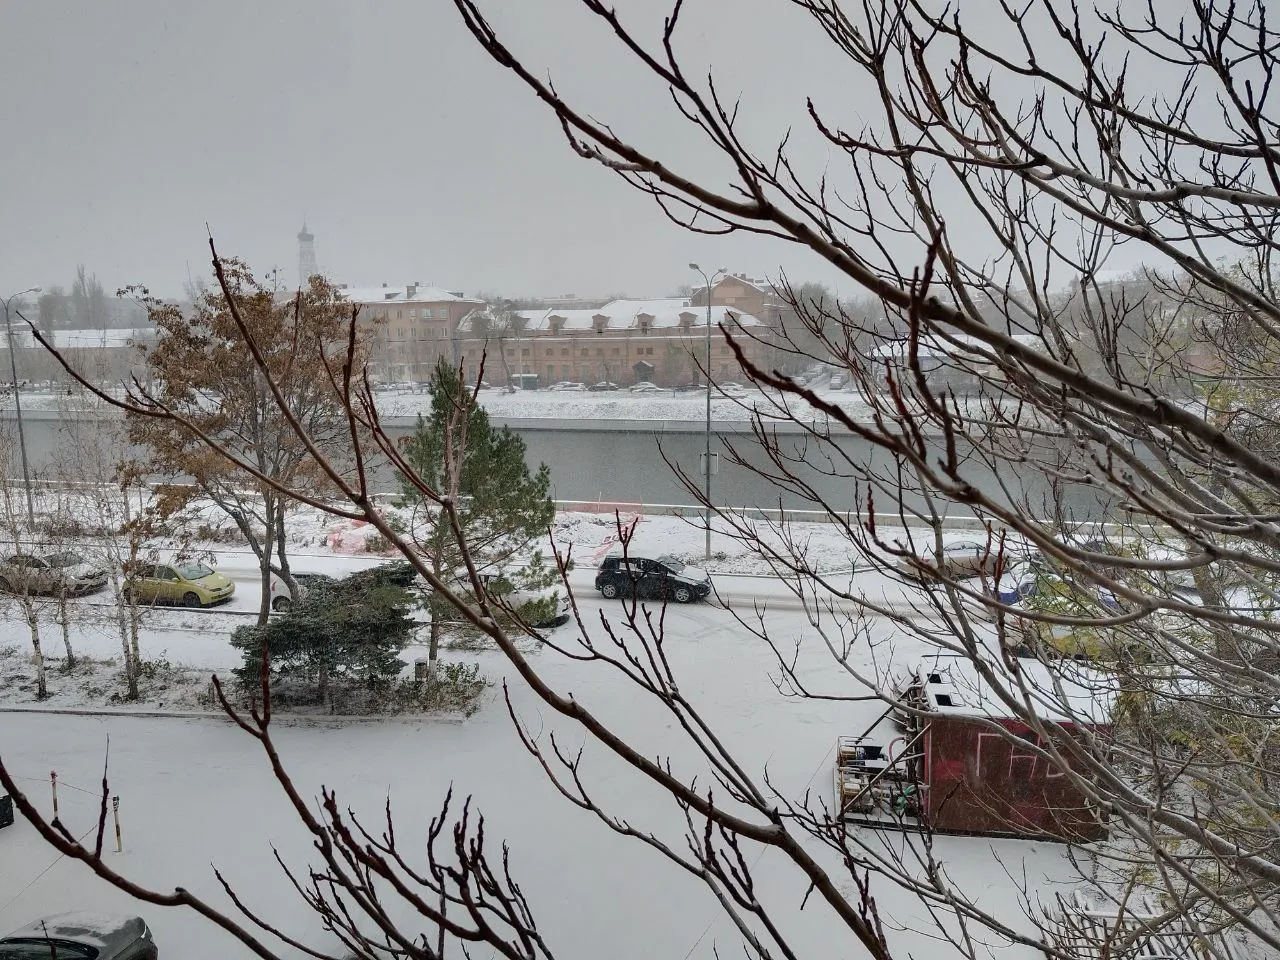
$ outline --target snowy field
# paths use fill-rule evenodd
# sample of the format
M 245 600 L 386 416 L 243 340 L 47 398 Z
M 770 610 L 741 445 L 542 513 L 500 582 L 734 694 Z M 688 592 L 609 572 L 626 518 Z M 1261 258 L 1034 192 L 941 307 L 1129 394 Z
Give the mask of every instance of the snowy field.
M 604 392 L 562 392 L 546 390 L 519 391 L 512 393 L 490 388 L 480 391 L 479 401 L 492 417 L 502 419 L 689 421 L 702 422 L 706 414 L 705 391 L 678 392 L 663 390 L 641 393 L 624 390 Z M 713 393 L 713 419 L 717 422 L 747 421 L 753 406 L 769 414 L 777 415 L 781 395 L 750 390 L 741 397 L 728 397 Z M 430 404 L 427 391 L 380 391 L 376 396 L 380 414 L 385 417 L 410 417 L 429 412 Z M 24 411 L 71 411 L 99 406 L 101 402 L 90 397 L 45 391 L 24 391 L 21 397 Z M 846 391 L 820 391 L 826 399 L 841 406 L 856 416 L 866 411 L 857 394 Z M 14 407 L 12 394 L 0 397 L 0 411 Z M 812 419 L 812 412 L 803 407 L 802 419 Z
M 112 792 L 120 796 L 126 852 L 111 861 L 133 879 L 163 890 L 183 885 L 224 905 L 211 866 L 222 868 L 239 893 L 291 933 L 331 946 L 272 860 L 273 843 L 292 865 L 307 862 L 308 844 L 270 779 L 259 747 L 223 719 L 184 717 L 180 712 L 207 710 L 208 675 L 238 665 L 227 636 L 256 610 L 253 558 L 243 550 L 210 542 L 218 567 L 238 582 L 236 602 L 213 611 L 155 610 L 142 637 L 143 658 L 166 661 L 188 681 L 145 696 L 140 708 L 169 716 L 126 716 L 103 689 L 50 670 L 51 707 L 94 707 L 96 715 L 17 712 L 35 707 L 24 660 L 26 625 L 12 614 L 0 621 L 0 646 L 12 652 L 0 665 L 0 751 L 35 799 L 49 809 L 48 771 L 58 772 L 63 816 L 78 835 L 92 829 L 108 736 Z M 390 794 L 406 848 L 415 849 L 448 789 L 475 799 L 492 837 L 511 841 L 513 872 L 528 892 L 544 933 L 559 958 L 709 958 L 737 951 L 737 937 L 698 882 L 672 873 L 653 853 L 612 833 L 558 796 L 517 740 L 499 692 L 510 667 L 496 652 L 449 650 L 445 659 L 476 661 L 497 684 L 471 719 L 408 717 L 374 720 L 283 717 L 277 741 L 304 795 L 317 796 L 322 785 L 337 789 L 342 803 L 375 821 Z M 882 709 L 874 703 L 795 700 L 779 694 L 772 652 L 733 617 L 762 609 L 772 635 L 785 647 L 800 643 L 799 673 L 825 693 L 864 693 L 834 667 L 794 596 L 741 541 L 717 531 L 710 565 L 723 606 L 710 603 L 667 609 L 666 642 L 684 692 L 757 778 L 767 775 L 783 794 L 830 799 L 835 738 L 861 732 Z M 64 909 L 140 911 L 154 928 L 163 956 L 225 960 L 247 956 L 236 943 L 189 911 L 135 906 L 77 865 L 57 858 L 23 821 L 0 832 L 0 931 Z M 1013 926 L 1030 929 L 1019 892 L 1024 873 L 1034 896 L 1048 897 L 1074 873 L 1057 844 L 940 837 L 936 847 L 953 881 L 991 905 Z M 706 773 L 667 715 L 609 669 L 591 668 L 542 649 L 533 655 L 547 680 L 605 717 L 649 755 L 667 757 L 682 774 Z M 594 744 L 587 744 L 584 771 L 589 790 L 611 810 L 681 847 L 684 820 L 674 805 Z M 760 891 L 772 899 L 801 951 L 813 956 L 858 953 L 821 908 L 797 914 L 804 888 L 779 860 L 747 848 Z M 601 615 L 618 620 L 621 604 L 603 600 L 592 588 L 595 565 L 618 544 L 613 515 L 561 514 L 555 523 L 555 541 L 578 560 L 570 579 L 585 620 L 599 636 Z M 301 511 L 291 525 L 295 570 L 338 574 L 382 561 L 367 551 L 369 529 Z M 849 545 L 827 524 L 795 527 L 812 560 L 870 597 L 894 606 L 910 602 L 909 590 L 884 574 L 852 569 Z M 920 904 L 884 882 L 874 891 L 893 941 L 921 957 L 938 955 Z M 703 530 L 679 517 L 636 517 L 634 552 L 673 553 L 702 564 Z M 117 656 L 119 642 L 105 597 L 85 598 L 73 630 L 77 653 L 104 660 Z M 556 731 L 568 748 L 582 742 L 581 733 L 540 706 L 515 680 L 512 695 L 520 716 L 541 739 Z M 887 620 L 871 620 L 875 663 L 910 662 L 920 650 L 891 635 Z M 60 631 L 47 621 L 43 633 L 47 652 L 59 655 Z M 1031 958 L 1031 951 L 994 944 L 997 957 Z M 901 848 L 906 838 L 887 833 L 878 842 Z M 403 655 L 408 664 L 426 651 L 411 645 Z
M 647 849 L 618 837 L 559 797 L 516 739 L 498 685 L 474 717 L 356 719 L 284 717 L 278 727 L 279 745 L 304 795 L 318 796 L 321 785 L 337 788 L 341 802 L 374 821 L 389 794 L 399 813 L 397 831 L 414 851 L 448 789 L 476 800 L 492 836 L 512 841 L 512 870 L 529 894 L 548 942 L 559 957 L 708 957 L 737 950 L 736 936 L 699 883 L 672 873 Z M 33 707 L 32 695 L 6 679 L 0 721 L 0 751 L 38 803 L 49 809 L 49 771 L 58 771 L 63 817 L 79 836 L 95 825 L 96 789 L 109 736 L 111 791 L 120 796 L 125 852 L 112 862 L 135 880 L 161 889 L 184 885 L 224 905 L 211 868 L 222 868 L 240 893 L 288 931 L 332 947 L 271 859 L 271 844 L 292 864 L 307 863 L 308 844 L 266 772 L 260 748 L 224 719 L 165 716 L 98 716 L 12 712 Z M 667 609 L 667 645 L 684 691 L 757 778 L 767 774 L 784 795 L 830 798 L 835 737 L 860 732 L 879 712 L 878 705 L 790 699 L 779 693 L 772 653 L 724 608 L 708 603 Z M 57 858 L 22 821 L 0 833 L 0 930 L 61 909 L 132 910 L 147 916 L 165 956 L 226 960 L 247 955 L 234 942 L 189 911 L 134 906 L 80 866 Z M 213 612 L 155 611 L 142 638 L 143 658 L 168 660 L 191 677 L 191 684 L 140 705 L 163 712 L 191 709 L 212 671 L 225 671 L 239 662 L 227 636 L 253 609 L 252 558 L 221 546 L 217 564 L 238 581 L 237 604 Z M 1020 903 L 1020 877 L 1026 876 L 1035 896 L 1049 897 L 1074 872 L 1058 845 L 948 837 L 936 842 L 950 876 L 1019 928 L 1030 928 Z M 647 754 L 670 757 L 678 773 L 704 772 L 668 716 L 615 674 L 540 650 L 533 655 L 548 680 L 609 720 Z M 723 567 L 749 570 L 717 573 L 717 591 L 743 617 L 762 607 L 773 636 L 784 646 L 800 643 L 800 674 L 825 692 L 860 692 L 835 668 L 785 583 L 751 573 L 745 545 L 718 533 L 712 544 Z M 586 744 L 585 780 L 607 808 L 681 846 L 684 820 L 674 805 L 594 744 Z M 814 956 L 859 952 L 815 904 L 799 916 L 803 887 L 779 860 L 747 847 L 760 892 L 771 898 L 800 950 Z M 571 577 L 586 623 L 620 617 L 620 604 L 602 599 L 590 586 L 596 560 L 615 546 L 613 517 L 566 514 L 557 523 L 557 540 L 572 545 L 580 565 Z M 293 526 L 297 570 L 338 573 L 379 561 L 361 550 L 361 530 L 302 515 Z M 884 882 L 875 894 L 893 941 L 920 956 L 937 955 L 921 907 Z M 637 526 L 633 549 L 700 557 L 702 531 L 674 517 L 643 517 Z M 75 630 L 78 653 L 110 659 L 119 645 L 102 598 L 90 598 Z M 519 715 L 542 740 L 555 730 L 569 749 L 581 742 L 582 734 L 538 704 L 516 681 L 512 693 Z M 871 621 L 878 663 L 911 661 L 917 652 L 892 635 L 886 621 Z M 898 604 L 910 599 L 902 586 L 875 572 L 846 573 L 863 592 Z M 849 553 L 828 526 L 805 532 L 833 568 L 849 566 Z M 92 692 L 50 671 L 54 708 L 92 704 Z M 446 659 L 476 660 L 499 685 L 509 668 L 496 652 L 451 652 Z M 0 646 L 23 649 L 24 623 L 8 616 L 0 629 Z M 995 944 L 997 957 L 1031 957 L 1032 951 Z M 45 649 L 58 654 L 59 633 L 46 625 Z M 901 848 L 906 837 L 890 834 L 869 841 Z M 407 662 L 426 653 L 410 646 Z
M 318 795 L 322 784 L 338 790 L 341 802 L 374 821 L 391 795 L 405 849 L 415 850 L 450 785 L 458 796 L 473 796 L 492 836 L 511 840 L 513 874 L 525 885 L 547 940 L 561 958 L 711 957 L 736 953 L 736 938 L 698 882 L 673 873 L 645 848 L 618 837 L 558 797 L 520 745 L 495 689 L 485 707 L 471 719 L 283 723 L 277 732 L 282 753 L 304 795 Z M 42 807 L 49 808 L 48 770 L 58 771 L 63 815 L 77 835 L 93 828 L 96 789 L 109 736 L 112 791 L 120 796 L 125 852 L 111 863 L 137 880 L 164 890 L 180 884 L 223 904 L 210 865 L 223 869 L 239 893 L 291 933 L 325 939 L 272 861 L 271 844 L 293 865 L 307 862 L 308 843 L 269 780 L 260 748 L 223 720 L 2 714 L 0 718 L 0 750 Z M 779 695 L 769 654 L 722 609 L 700 605 L 666 612 L 668 647 L 685 692 L 757 777 L 767 768 L 772 783 L 789 796 L 830 794 L 834 738 L 860 730 L 879 709 L 872 704 L 797 701 Z M 246 955 L 233 941 L 188 911 L 134 906 L 76 864 L 57 859 L 24 822 L 0 832 L 0 929 L 67 908 L 140 911 L 154 928 L 163 955 L 199 960 L 228 960 Z M 1022 928 L 1018 888 L 1023 872 L 1042 895 L 1052 895 L 1044 880 L 1072 875 L 1058 845 L 943 837 L 936 845 L 951 877 Z M 588 668 L 543 651 L 536 661 L 553 685 L 601 714 L 650 755 L 669 756 L 677 772 L 690 774 L 701 769 L 666 715 L 609 670 Z M 588 743 L 584 773 L 592 793 L 613 811 L 679 845 L 684 822 L 678 810 L 628 769 Z M 772 898 L 802 953 L 820 956 L 858 953 L 816 904 L 798 916 L 803 887 L 778 861 L 747 848 L 762 895 Z M 885 883 L 874 891 L 895 943 L 921 957 L 937 955 L 941 945 L 926 938 L 920 905 Z M 556 730 L 569 748 L 582 741 L 579 732 L 547 712 L 517 685 L 512 693 L 520 717 L 542 738 Z M 818 649 L 802 646 L 801 673 L 833 692 L 851 692 Z M 797 612 L 770 613 L 770 628 L 783 640 L 805 636 L 808 622 Z M 617 613 L 617 605 L 586 599 L 587 617 Z M 506 675 L 496 654 L 477 654 L 490 676 Z M 1000 957 L 1032 957 L 1024 948 L 998 949 Z M 889 833 L 884 842 L 900 846 L 905 838 Z

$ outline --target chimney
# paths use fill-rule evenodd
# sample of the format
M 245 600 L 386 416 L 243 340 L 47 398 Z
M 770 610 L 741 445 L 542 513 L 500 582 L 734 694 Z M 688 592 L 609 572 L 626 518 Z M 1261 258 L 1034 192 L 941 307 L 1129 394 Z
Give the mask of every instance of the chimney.
M 384 282 L 380 285 L 384 288 L 385 288 L 389 285 L 385 282 Z
M 406 285 L 406 299 L 412 299 L 416 294 L 418 284 L 416 283 Z

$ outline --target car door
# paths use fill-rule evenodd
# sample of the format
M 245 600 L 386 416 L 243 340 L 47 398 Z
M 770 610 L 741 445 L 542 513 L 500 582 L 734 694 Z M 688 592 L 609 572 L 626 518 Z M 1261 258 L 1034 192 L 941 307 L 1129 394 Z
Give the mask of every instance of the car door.
M 28 579 L 29 593 L 52 594 L 58 591 L 60 584 L 59 570 L 50 566 L 46 561 L 41 558 L 32 556 L 26 558 L 26 572 Z
M 175 603 L 180 600 L 183 592 L 180 578 L 176 570 L 166 565 L 157 565 L 153 571 L 156 599 L 168 603 Z
M 641 588 L 645 596 L 655 599 L 660 599 L 665 597 L 667 589 L 667 570 L 663 565 L 655 561 L 645 560 L 642 563 L 642 571 Z
M 625 596 L 640 598 L 646 596 L 645 589 L 645 575 L 642 561 L 634 559 L 619 562 L 618 570 L 621 581 L 620 590 Z

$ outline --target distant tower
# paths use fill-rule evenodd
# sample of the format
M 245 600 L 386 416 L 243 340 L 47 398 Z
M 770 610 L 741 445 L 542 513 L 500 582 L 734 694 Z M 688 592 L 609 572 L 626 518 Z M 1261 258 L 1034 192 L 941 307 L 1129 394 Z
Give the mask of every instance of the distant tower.
M 302 229 L 297 235 L 299 264 L 299 287 L 306 286 L 311 276 L 319 273 L 316 259 L 314 243 L 314 235 L 308 231 L 305 220 Z

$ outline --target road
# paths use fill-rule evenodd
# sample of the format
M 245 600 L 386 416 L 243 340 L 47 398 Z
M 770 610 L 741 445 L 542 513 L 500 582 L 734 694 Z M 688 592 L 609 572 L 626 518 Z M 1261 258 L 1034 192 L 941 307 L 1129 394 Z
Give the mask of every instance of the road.
M 750 611 L 755 609 L 800 610 L 818 605 L 811 586 L 806 583 L 806 600 L 802 600 L 787 582 L 772 576 L 716 573 L 712 577 L 715 590 L 708 603 L 740 611 Z M 214 568 L 235 582 L 236 590 L 230 601 L 217 607 L 180 611 L 183 617 L 189 614 L 227 614 L 245 617 L 257 616 L 259 610 L 260 582 L 255 560 L 249 553 L 238 551 L 221 551 L 213 554 Z M 870 571 L 855 574 L 849 570 L 830 574 L 832 585 L 848 592 L 856 589 L 870 601 L 892 608 L 905 607 L 910 601 L 912 592 L 889 577 Z M 385 562 L 378 558 L 343 556 L 294 554 L 290 561 L 295 572 L 338 576 Z M 569 583 L 580 603 L 590 599 L 600 599 L 594 587 L 595 568 L 579 567 L 570 572 Z M 80 598 L 76 602 L 108 608 L 115 603 L 106 591 Z M 837 608 L 853 609 L 847 601 L 836 601 Z

